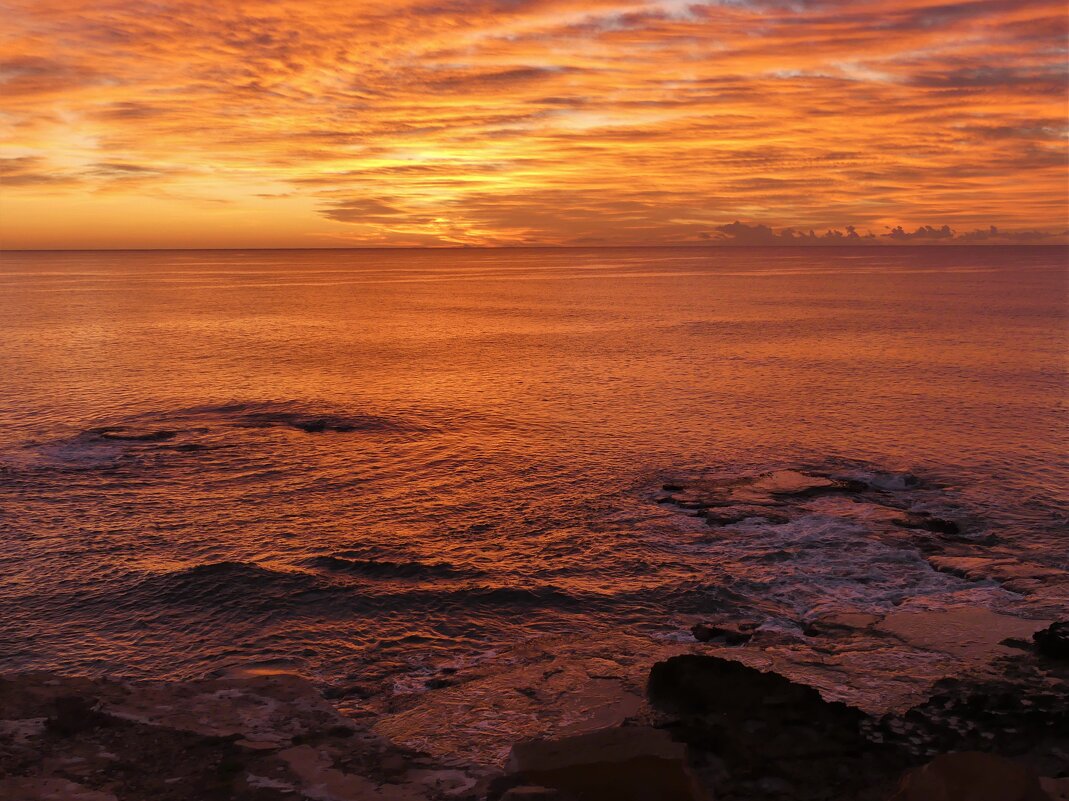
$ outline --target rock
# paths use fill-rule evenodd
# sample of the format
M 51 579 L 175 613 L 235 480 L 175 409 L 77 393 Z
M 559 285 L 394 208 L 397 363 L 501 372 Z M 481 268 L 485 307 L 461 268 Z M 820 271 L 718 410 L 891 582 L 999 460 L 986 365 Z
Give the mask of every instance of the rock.
M 178 436 L 178 432 L 173 430 L 163 430 L 142 432 L 123 428 L 102 428 L 91 431 L 101 439 L 118 441 L 139 442 L 159 442 L 171 440 Z
M 759 780 L 756 784 L 758 789 L 764 794 L 774 796 L 784 796 L 792 799 L 796 794 L 795 789 L 792 784 L 777 777 L 766 777 Z
M 833 633 L 838 634 L 866 629 L 881 620 L 878 616 L 864 613 L 847 613 L 830 614 L 803 624 L 803 633 L 808 637 L 822 636 Z
M 60 736 L 68 737 L 77 735 L 101 725 L 106 725 L 107 717 L 94 710 L 95 699 L 89 699 L 76 695 L 67 695 L 56 698 L 53 704 L 54 711 L 52 715 L 48 717 L 46 724 L 48 730 Z
M 706 763 L 712 755 L 723 768 L 714 779 L 717 793 L 733 798 L 767 798 L 784 796 L 799 801 L 853 798 L 855 793 L 886 785 L 889 789 L 911 761 L 899 748 L 876 745 L 866 737 L 861 725 L 870 719 L 859 710 L 841 703 L 825 701 L 816 689 L 790 681 L 779 674 L 757 670 L 733 660 L 704 654 L 684 654 L 656 663 L 650 673 L 647 688 L 648 699 L 659 713 L 675 716 L 664 724 L 673 726 L 673 735 L 704 755 Z M 835 788 L 837 795 L 827 795 L 828 788 Z
M 1069 801 L 1069 778 L 1040 778 L 1040 783 L 1042 788 L 1047 794 L 1051 801 Z
M 1038 777 L 1023 765 L 995 755 L 976 752 L 963 752 L 938 756 L 929 763 L 906 774 L 897 792 L 889 801 L 1049 801 L 1049 797 L 1042 788 Z
M 862 714 L 842 704 L 825 702 L 816 689 L 795 683 L 775 673 L 765 673 L 729 659 L 695 654 L 683 654 L 655 664 L 650 672 L 646 693 L 653 705 L 673 711 L 702 714 L 711 712 L 727 718 L 738 716 L 740 721 L 751 718 L 757 709 L 772 707 L 792 708 L 792 716 L 815 720 L 829 715 L 844 722 L 856 722 Z
M 871 628 L 877 631 L 890 634 L 915 647 L 954 655 L 974 661 L 986 661 L 999 654 L 1001 641 L 1014 637 L 1029 637 L 1047 622 L 994 612 L 986 607 L 958 607 L 944 610 L 928 611 L 897 611 L 887 615 Z
M 734 626 L 730 624 L 722 624 L 716 625 L 712 624 L 698 623 L 693 626 L 691 630 L 694 637 L 701 642 L 707 642 L 719 639 L 728 645 L 740 645 L 749 641 L 753 635 L 753 630 L 745 630 L 743 625 Z
M 556 789 L 530 785 L 525 785 L 512 788 L 502 795 L 500 801 L 557 801 L 562 797 Z
M 435 764 L 395 747 L 329 705 L 309 682 L 286 674 L 179 682 L 121 682 L 105 679 L 91 680 L 36 673 L 0 677 L 0 799 L 16 801 L 229 801 L 290 801 L 298 797 L 316 801 L 423 801 L 445 797 L 440 772 L 432 770 Z
M 1033 637 L 1037 650 L 1041 655 L 1057 659 L 1069 659 L 1069 621 L 1059 621 L 1040 631 L 1034 632 Z
M 708 801 L 709 797 L 699 785 L 687 765 L 685 745 L 674 742 L 665 731 L 644 727 L 620 727 L 560 739 L 528 741 L 514 745 L 507 768 L 513 775 L 530 784 L 552 788 L 588 801 Z
M 747 505 L 733 505 L 705 510 L 703 515 L 707 523 L 711 526 L 728 526 L 748 520 L 763 521 L 768 524 L 779 525 L 789 522 L 789 517 L 771 510 L 766 507 Z M 703 505 L 695 508 L 705 508 Z
M 952 537 L 961 534 L 961 526 L 955 521 L 937 517 L 931 517 L 917 514 L 903 518 L 892 520 L 894 524 L 903 528 L 923 530 Z
M 12 801 L 116 801 L 116 796 L 109 792 L 91 790 L 62 778 L 16 777 L 0 778 L 0 797 Z

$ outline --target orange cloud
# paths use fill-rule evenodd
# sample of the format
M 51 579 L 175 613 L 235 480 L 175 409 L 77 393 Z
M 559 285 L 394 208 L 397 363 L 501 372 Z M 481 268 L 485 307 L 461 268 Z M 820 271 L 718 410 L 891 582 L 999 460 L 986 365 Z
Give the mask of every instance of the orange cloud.
M 952 227 L 979 242 L 1009 241 L 1015 233 L 1066 230 L 1066 12 L 1062 2 L 890 0 L 783 2 L 775 0 L 401 0 L 387 4 L 344 0 L 157 0 L 6 0 L 0 78 L 0 231 L 4 247 L 611 244 L 717 242 L 735 219 L 775 223 L 776 228 L 875 231 L 883 243 L 926 238 L 882 234 Z

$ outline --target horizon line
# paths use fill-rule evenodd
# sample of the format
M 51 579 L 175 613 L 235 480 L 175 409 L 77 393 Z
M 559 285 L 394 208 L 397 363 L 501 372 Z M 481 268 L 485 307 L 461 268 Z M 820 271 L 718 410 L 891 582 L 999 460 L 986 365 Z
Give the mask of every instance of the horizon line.
M 183 247 L 77 248 L 0 248 L 0 255 L 26 253 L 129 252 L 268 251 L 412 251 L 434 250 L 451 251 L 524 250 L 551 250 L 688 249 L 716 250 L 755 249 L 839 249 L 968 248 L 1019 248 L 1024 247 L 1069 248 L 1069 242 L 991 242 L 987 243 L 967 242 L 944 242 L 896 243 L 875 242 L 866 244 L 834 244 L 830 243 L 796 244 L 734 244 L 728 243 L 706 244 L 595 245 L 509 245 L 369 246 L 306 246 L 282 247 L 258 246 L 232 247 Z

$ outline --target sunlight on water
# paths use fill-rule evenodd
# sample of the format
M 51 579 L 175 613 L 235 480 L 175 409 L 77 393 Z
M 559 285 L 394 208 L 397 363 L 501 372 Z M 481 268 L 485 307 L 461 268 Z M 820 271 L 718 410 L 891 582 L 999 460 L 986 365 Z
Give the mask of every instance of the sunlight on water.
M 1003 548 L 1054 568 L 1066 568 L 1065 252 L 1048 248 L 817 249 L 8 253 L 0 260 L 0 538 L 0 667 L 184 677 L 227 666 L 274 660 L 333 682 L 364 668 L 392 672 L 485 652 L 535 633 L 641 630 L 670 638 L 713 603 L 760 611 L 787 627 L 821 612 L 886 609 L 914 597 L 1015 604 L 1010 590 L 934 571 L 920 556 L 873 533 L 884 506 L 797 506 L 779 526 L 743 521 L 738 539 L 708 540 L 709 523 L 657 498 L 663 483 L 803 466 L 887 482 L 911 470 L 927 488 L 885 487 L 897 509 L 949 509 L 984 532 L 996 531 Z M 836 553 L 831 563 L 799 542 Z

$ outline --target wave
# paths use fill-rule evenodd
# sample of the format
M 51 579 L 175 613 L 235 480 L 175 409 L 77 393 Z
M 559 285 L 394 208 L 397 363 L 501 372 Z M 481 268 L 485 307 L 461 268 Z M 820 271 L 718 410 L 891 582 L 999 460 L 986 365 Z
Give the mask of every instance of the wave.
M 163 442 L 172 440 L 177 437 L 179 432 L 171 429 L 151 430 L 145 431 L 117 426 L 115 427 L 105 427 L 90 429 L 83 435 L 83 439 L 125 442 Z
M 309 593 L 328 589 L 315 577 L 306 573 L 274 570 L 257 564 L 237 561 L 223 561 L 202 564 L 148 577 L 131 588 L 129 595 L 136 599 L 147 600 L 159 605 L 204 605 L 212 608 L 235 603 L 247 608 L 262 608 L 266 606 L 284 606 Z
M 223 424 L 246 428 L 291 428 L 308 434 L 407 431 L 420 430 L 424 428 L 410 419 L 365 413 L 351 413 L 292 402 L 277 402 L 265 401 L 191 407 L 175 414 L 182 416 L 213 420 Z
M 348 558 L 340 554 L 313 557 L 305 563 L 315 568 L 374 578 L 413 579 L 446 578 L 450 579 L 471 578 L 484 575 L 483 571 L 457 567 L 445 562 L 427 563 L 416 561 L 397 561 L 377 559 Z
M 249 562 L 223 561 L 208 563 L 147 577 L 123 592 L 121 606 L 128 608 L 167 607 L 178 609 L 192 607 L 239 617 L 267 612 L 298 615 L 308 613 L 338 616 L 385 612 L 435 611 L 473 607 L 573 609 L 604 602 L 609 598 L 592 598 L 552 585 L 517 587 L 478 583 L 446 588 L 427 586 L 405 587 L 378 582 L 356 585 L 307 571 L 275 569 Z M 465 571 L 448 565 L 348 560 L 331 557 L 317 557 L 310 561 L 317 566 L 330 565 L 329 569 L 376 579 L 466 578 Z

